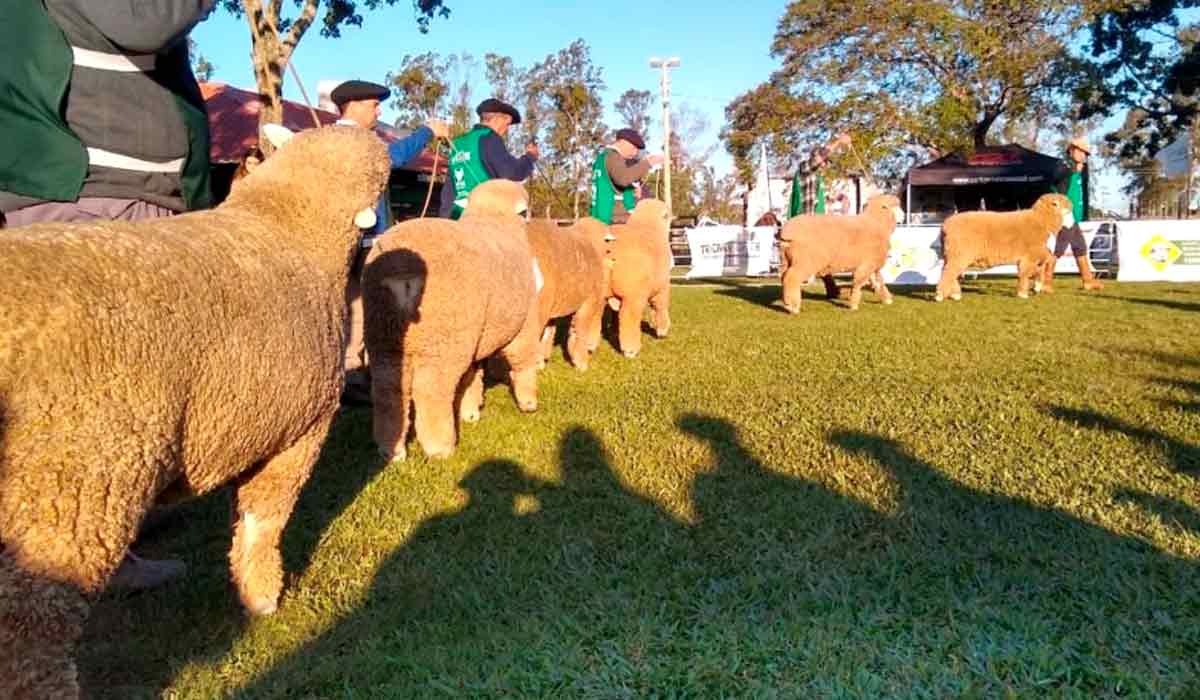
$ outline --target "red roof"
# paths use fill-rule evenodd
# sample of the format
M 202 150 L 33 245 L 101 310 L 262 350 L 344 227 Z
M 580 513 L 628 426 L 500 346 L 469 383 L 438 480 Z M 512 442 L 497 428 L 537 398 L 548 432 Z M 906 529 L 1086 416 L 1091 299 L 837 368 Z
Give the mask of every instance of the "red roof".
M 238 163 L 245 153 L 257 144 L 259 112 L 261 105 L 258 93 L 239 89 L 219 82 L 201 82 L 200 87 L 207 106 L 211 140 L 210 157 L 213 163 Z M 307 106 L 283 99 L 283 125 L 294 131 L 313 128 L 312 113 Z M 403 169 L 428 173 L 433 171 L 434 153 L 427 147 L 419 156 L 405 165 Z M 402 138 L 394 129 L 381 125 L 375 130 L 384 141 L 393 142 Z M 323 126 L 337 122 L 338 115 L 316 108 L 316 114 Z M 445 159 L 439 161 L 439 172 L 445 173 Z

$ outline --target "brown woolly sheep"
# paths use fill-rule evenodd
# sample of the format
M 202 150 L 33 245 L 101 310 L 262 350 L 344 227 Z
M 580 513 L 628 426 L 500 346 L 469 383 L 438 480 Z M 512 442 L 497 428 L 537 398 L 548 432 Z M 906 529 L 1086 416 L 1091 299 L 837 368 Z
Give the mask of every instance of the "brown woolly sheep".
M 359 233 L 354 214 L 373 206 L 388 179 L 389 162 L 384 144 L 367 130 L 331 127 L 302 134 L 246 178 L 218 209 L 151 221 L 36 225 L 0 234 L 0 651 L 0 698 L 72 698 L 80 696 L 71 650 L 82 631 L 92 600 L 103 590 L 155 501 L 206 493 L 235 480 L 231 572 L 242 603 L 254 615 L 274 612 L 283 582 L 279 538 L 338 409 L 348 270 Z
M 802 300 L 802 288 L 813 275 L 828 277 L 835 273 L 853 272 L 853 281 L 849 304 L 850 310 L 858 310 L 862 296 L 862 287 L 870 282 L 884 304 L 892 304 L 892 297 L 879 272 L 886 262 L 891 236 L 903 215 L 899 199 L 890 195 L 876 195 L 867 202 L 862 214 L 854 216 L 818 215 L 796 216 L 788 221 L 778 235 L 781 257 L 781 277 L 783 304 L 790 313 L 799 313 Z
M 590 357 L 599 344 L 606 291 L 605 239 L 609 228 L 602 222 L 593 218 L 585 218 L 568 227 L 560 227 L 550 220 L 532 220 L 526 227 L 530 245 L 545 281 L 538 295 L 538 327 L 542 329 L 542 360 L 548 362 L 553 350 L 554 329 L 550 322 L 554 319 L 573 315 L 567 346 L 567 355 L 573 366 L 581 370 L 587 369 Z
M 1071 201 L 1062 195 L 1048 194 L 1040 197 L 1031 209 L 1012 212 L 967 212 L 954 215 L 947 219 L 942 226 L 944 267 L 934 299 L 939 302 L 947 297 L 958 302 L 962 296 L 959 278 L 968 267 L 986 268 L 1016 262 L 1018 266 L 1017 297 L 1028 298 L 1031 279 L 1036 293 L 1041 290 L 1041 270 L 1044 264 L 1053 264 L 1053 256 L 1047 248 L 1048 237 L 1065 226 L 1074 224 Z
M 393 460 L 405 458 L 411 405 L 417 439 L 426 454 L 435 458 L 448 457 L 457 443 L 456 398 L 459 402 L 458 416 L 467 423 L 479 420 L 483 390 L 481 362 L 497 352 L 507 361 L 517 405 L 526 413 L 537 409 L 537 378 L 541 327 L 537 326 L 537 291 L 542 277 L 530 248 L 523 218 L 516 213 L 526 211 L 527 195 L 518 183 L 492 179 L 473 190 L 461 220 L 421 219 L 399 223 L 376 240 L 367 258 L 363 278 L 366 342 L 371 365 L 375 440 L 382 455 Z
M 624 357 L 633 358 L 641 351 L 641 325 L 647 304 L 654 313 L 653 327 L 658 338 L 666 338 L 670 328 L 670 271 L 674 263 L 669 244 L 669 212 L 664 202 L 654 199 L 644 199 L 639 201 L 626 224 L 611 226 L 611 232 L 615 240 L 610 241 L 608 252 L 612 265 L 607 295 L 611 306 L 618 311 L 618 345 Z

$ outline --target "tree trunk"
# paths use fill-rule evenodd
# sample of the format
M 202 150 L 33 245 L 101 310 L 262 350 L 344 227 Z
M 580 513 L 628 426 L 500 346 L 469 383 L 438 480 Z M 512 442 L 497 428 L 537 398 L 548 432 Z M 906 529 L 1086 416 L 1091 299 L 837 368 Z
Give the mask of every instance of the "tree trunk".
M 974 146 L 977 151 L 987 146 L 987 137 L 988 133 L 1001 114 L 997 111 L 986 111 L 981 121 L 977 123 L 974 129 Z
M 282 95 L 283 74 L 295 48 L 315 16 L 319 0 L 306 0 L 299 14 L 282 37 L 277 30 L 282 0 L 243 0 L 243 6 L 251 32 L 253 65 L 260 100 L 259 131 L 265 124 L 282 124 L 283 118 Z M 260 148 L 268 155 L 273 147 L 264 140 L 260 140 Z

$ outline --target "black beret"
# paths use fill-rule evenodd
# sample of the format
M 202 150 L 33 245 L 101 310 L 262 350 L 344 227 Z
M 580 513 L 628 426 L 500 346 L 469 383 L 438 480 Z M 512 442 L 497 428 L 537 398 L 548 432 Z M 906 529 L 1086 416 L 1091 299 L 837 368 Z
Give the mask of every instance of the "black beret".
M 621 140 L 625 140 L 640 150 L 645 148 L 645 143 L 641 135 L 636 130 L 628 128 L 624 128 L 616 131 L 616 139 Z
M 330 98 L 336 105 L 340 106 L 347 102 L 359 100 L 376 99 L 382 101 L 390 96 L 390 90 L 385 86 L 367 81 L 355 80 L 350 80 L 342 83 L 331 91 Z
M 488 98 L 479 104 L 476 110 L 477 114 L 481 116 L 487 113 L 500 113 L 509 115 L 512 119 L 512 124 L 516 125 L 521 123 L 521 116 L 518 110 L 512 106 L 502 101 L 495 98 Z

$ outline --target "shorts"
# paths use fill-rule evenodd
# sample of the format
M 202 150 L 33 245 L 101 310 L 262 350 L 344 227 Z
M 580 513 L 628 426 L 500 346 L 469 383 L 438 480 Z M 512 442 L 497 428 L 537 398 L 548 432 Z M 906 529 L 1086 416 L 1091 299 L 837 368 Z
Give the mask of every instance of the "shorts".
M 1060 230 L 1056 237 L 1054 252 L 1056 258 L 1061 257 L 1069 247 L 1074 257 L 1084 257 L 1088 255 L 1088 247 L 1080 227 L 1077 222 L 1070 227 L 1065 227 Z

